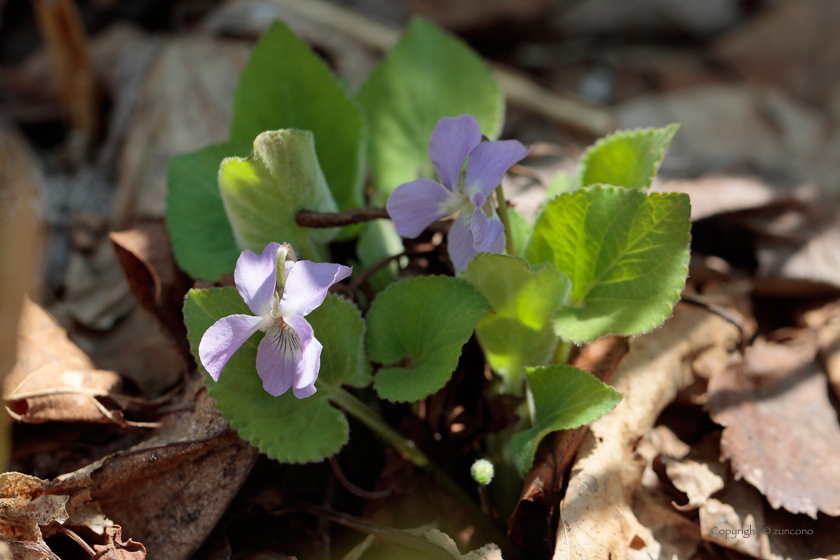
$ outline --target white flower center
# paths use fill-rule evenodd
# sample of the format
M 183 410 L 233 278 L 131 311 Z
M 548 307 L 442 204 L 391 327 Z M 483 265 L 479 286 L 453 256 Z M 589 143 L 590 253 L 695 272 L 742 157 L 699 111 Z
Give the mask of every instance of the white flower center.
M 297 359 L 300 354 L 301 348 L 301 341 L 299 336 L 293 327 L 284 321 L 282 317 L 274 321 L 264 329 L 268 338 L 282 354 L 293 359 Z

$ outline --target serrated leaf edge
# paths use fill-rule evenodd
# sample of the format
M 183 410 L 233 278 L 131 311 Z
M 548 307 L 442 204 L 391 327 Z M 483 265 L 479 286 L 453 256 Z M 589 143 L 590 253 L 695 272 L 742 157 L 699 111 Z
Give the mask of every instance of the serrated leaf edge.
M 596 184 L 588 185 L 582 185 L 584 172 L 591 156 L 606 144 L 619 137 L 623 137 L 632 138 L 663 131 L 667 134 L 669 130 L 673 130 L 669 136 L 669 144 L 680 127 L 679 123 L 672 123 L 663 127 L 648 127 L 624 130 L 619 130 L 599 139 L 587 149 L 581 158 L 577 174 L 573 179 L 578 184 L 578 188 L 583 188 L 591 186 Z M 647 181 L 648 187 L 632 187 L 642 190 L 647 190 L 656 174 L 667 151 L 668 147 L 667 145 L 658 158 L 654 163 L 652 171 Z M 559 198 L 555 196 L 551 200 Z M 622 189 L 627 187 L 618 186 Z

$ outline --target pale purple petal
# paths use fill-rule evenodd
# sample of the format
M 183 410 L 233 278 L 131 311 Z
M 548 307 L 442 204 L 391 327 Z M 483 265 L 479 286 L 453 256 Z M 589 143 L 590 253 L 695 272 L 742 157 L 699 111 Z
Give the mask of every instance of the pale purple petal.
M 320 358 L 323 347 L 319 341 L 315 339 L 312 327 L 303 317 L 286 317 L 287 323 L 296 330 L 301 342 L 302 353 L 297 365 L 296 376 L 292 386 L 295 396 L 300 399 L 310 396 L 316 392 L 314 384 L 318 376 L 320 368 Z
M 473 236 L 468 219 L 463 213 L 452 225 L 449 232 L 447 240 L 448 250 L 450 258 L 456 270 L 460 271 L 466 269 L 469 263 L 477 253 L 473 247 Z
M 270 394 L 275 397 L 284 393 L 293 386 L 301 353 L 301 343 L 298 335 L 292 327 L 276 325 L 268 329 L 258 348 L 256 362 L 257 372 L 263 382 L 264 389 Z
M 268 315 L 271 309 L 276 281 L 276 256 L 280 243 L 272 242 L 264 250 L 260 256 L 249 250 L 243 251 L 237 261 L 234 277 L 237 289 L 245 302 L 254 314 L 260 316 Z
M 500 236 L 504 234 L 504 226 L 499 218 L 495 214 L 492 218 L 488 218 L 484 213 L 481 208 L 476 208 L 472 214 L 471 223 L 471 230 L 473 238 L 473 247 L 476 252 L 487 252 L 492 250 Z
M 278 311 L 281 316 L 286 317 L 297 316 L 302 317 L 307 315 L 324 301 L 330 286 L 350 276 L 352 268 L 346 266 L 330 263 L 317 263 L 305 260 L 287 264 L 286 271 L 287 275 L 286 284 Z
M 470 153 L 481 142 L 481 135 L 480 126 L 472 115 L 465 114 L 458 117 L 445 117 L 439 120 L 431 136 L 429 147 L 429 156 L 438 174 L 446 187 L 453 192 L 458 192 L 458 178 L 465 160 Z
M 487 251 L 491 253 L 502 254 L 506 253 L 505 252 L 506 246 L 506 235 L 504 231 L 503 231 L 496 240 L 492 247 Z
M 248 338 L 259 329 L 262 318 L 246 315 L 233 315 L 219 319 L 204 333 L 199 346 L 199 359 L 214 381 L 218 381 L 221 372 L 229 360 Z
M 386 208 L 393 222 L 398 233 L 404 238 L 415 238 L 426 229 L 429 225 L 451 213 L 447 208 L 447 201 L 454 195 L 437 182 L 427 179 L 419 179 L 397 187 L 387 201 Z
M 500 184 L 505 173 L 511 166 L 525 157 L 530 150 L 514 139 L 505 141 L 485 142 L 478 145 L 471 153 L 467 164 L 465 180 L 465 191 L 468 195 L 474 192 L 481 192 L 488 196 Z

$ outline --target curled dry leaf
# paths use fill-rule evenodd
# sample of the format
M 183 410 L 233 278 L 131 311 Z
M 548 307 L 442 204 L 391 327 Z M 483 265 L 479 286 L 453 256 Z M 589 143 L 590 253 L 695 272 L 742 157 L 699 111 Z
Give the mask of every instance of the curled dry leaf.
M 108 542 L 104 545 L 94 545 L 94 549 L 96 553 L 90 560 L 145 560 L 146 556 L 146 550 L 143 544 L 136 542 L 129 538 L 127 542 L 122 540 L 122 530 L 120 526 L 116 525 L 107 528 L 105 532 L 108 538 Z
M 626 558 L 657 557 L 662 550 L 651 531 L 640 523 L 631 510 L 632 495 L 640 486 L 644 465 L 635 448 L 641 437 L 652 428 L 658 415 L 674 398 L 679 390 L 691 383 L 690 359 L 704 349 L 717 345 L 730 348 L 736 345 L 741 335 L 736 327 L 718 316 L 693 306 L 680 304 L 664 327 L 649 334 L 631 338 L 629 353 L 619 365 L 613 377 L 613 384 L 625 397 L 614 411 L 591 424 L 574 465 L 566 494 L 560 506 L 560 520 L 554 556 L 557 560 L 592 558 Z
M 663 461 L 667 475 L 676 488 L 688 495 L 689 502 L 682 506 L 673 505 L 681 511 L 687 511 L 697 509 L 707 501 L 711 495 L 723 488 L 724 484 L 723 479 L 709 469 L 707 465 L 689 459 L 682 461 L 664 457 Z
M 36 560 L 44 557 L 55 558 L 44 541 L 41 529 L 54 522 L 63 523 L 69 518 L 65 507 L 69 497 L 65 495 L 49 495 L 43 493 L 49 483 L 38 478 L 15 472 L 0 474 L 0 541 L 6 542 L 11 548 L 17 560 Z
M 721 443 L 722 458 L 731 460 L 736 478 L 743 478 L 763 493 L 772 507 L 816 517 L 818 511 L 834 516 L 840 515 L 840 430 L 836 411 L 829 400 L 826 379 L 819 366 L 813 362 L 802 364 L 793 348 L 788 350 L 789 356 L 784 360 L 776 355 L 784 352 L 785 346 L 778 344 L 762 344 L 751 348 L 744 362 L 724 369 L 709 381 L 709 406 L 711 418 L 725 427 Z M 768 369 L 767 363 L 779 363 L 779 368 Z
M 16 418 L 26 422 L 67 421 L 108 422 L 123 422 L 121 413 L 110 411 L 96 399 L 117 391 L 121 388 L 121 378 L 115 372 L 97 370 L 87 356 L 67 338 L 66 333 L 53 318 L 37 305 L 27 300 L 22 313 L 18 343 L 18 361 L 4 383 L 3 390 L 11 411 Z
M 75 472 L 60 476 L 50 486 L 49 493 L 71 495 L 67 507 L 70 517 L 68 524 L 77 523 L 76 512 L 90 511 L 91 506 L 99 507 L 129 535 L 144 544 L 151 558 L 166 560 L 185 560 L 195 552 L 216 524 L 250 471 L 258 452 L 235 434 L 218 412 L 200 380 L 195 381 L 176 412 L 163 419 L 162 426 L 146 441 L 128 450 L 116 453 Z
M 145 223 L 133 229 L 109 234 L 113 250 L 134 295 L 142 306 L 156 316 L 161 323 L 178 343 L 185 356 L 191 356 L 182 311 L 184 296 L 192 284 L 188 276 L 178 269 L 171 251 L 169 237 L 162 222 Z

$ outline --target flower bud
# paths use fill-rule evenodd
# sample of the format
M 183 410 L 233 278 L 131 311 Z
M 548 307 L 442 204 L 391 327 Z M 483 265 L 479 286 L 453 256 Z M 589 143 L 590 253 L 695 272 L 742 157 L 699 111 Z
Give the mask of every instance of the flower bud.
M 471 475 L 476 482 L 482 485 L 489 485 L 494 475 L 494 464 L 485 459 L 478 459 L 473 464 L 471 468 Z

